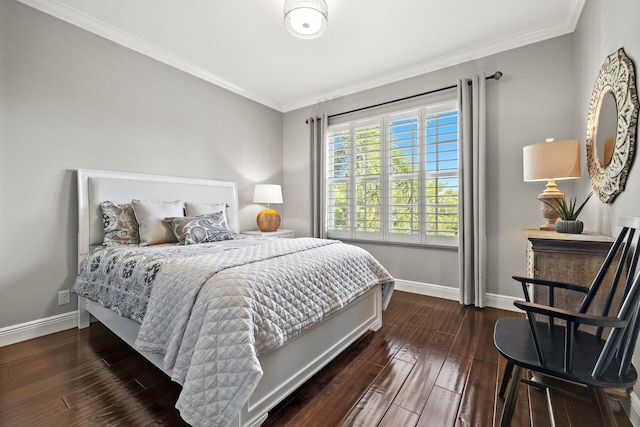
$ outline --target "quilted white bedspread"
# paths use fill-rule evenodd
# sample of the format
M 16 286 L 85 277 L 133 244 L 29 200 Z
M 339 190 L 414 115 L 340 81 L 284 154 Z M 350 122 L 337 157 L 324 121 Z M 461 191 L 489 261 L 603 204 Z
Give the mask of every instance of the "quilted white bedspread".
M 330 240 L 302 238 L 298 239 L 258 239 L 254 245 L 239 245 L 213 253 L 172 260 L 157 273 L 136 345 L 137 349 L 165 353 L 164 367 L 173 369 L 172 379 L 182 384 L 183 388 L 176 406 L 185 420 L 195 426 L 226 426 L 235 418 L 263 375 L 258 357 L 281 346 L 284 342 L 322 319 L 328 314 L 343 307 L 376 284 L 383 284 L 383 305 L 387 305 L 393 288 L 393 278 L 369 253 L 357 247 Z

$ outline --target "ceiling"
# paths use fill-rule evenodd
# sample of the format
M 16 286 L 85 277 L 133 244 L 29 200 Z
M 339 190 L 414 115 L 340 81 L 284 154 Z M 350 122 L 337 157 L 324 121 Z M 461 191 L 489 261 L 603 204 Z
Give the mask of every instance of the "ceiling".
M 18 0 L 40 10 L 277 110 L 285 112 L 321 101 L 367 89 L 575 31 L 585 0 L 574 0 L 328 0 L 329 22 L 327 32 L 319 38 L 311 40 L 296 39 L 283 26 L 283 0 Z

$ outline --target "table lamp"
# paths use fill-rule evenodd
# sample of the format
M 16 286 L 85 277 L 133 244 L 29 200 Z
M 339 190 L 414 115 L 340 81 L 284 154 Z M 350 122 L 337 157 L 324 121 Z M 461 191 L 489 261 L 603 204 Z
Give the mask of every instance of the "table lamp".
M 546 219 L 546 223 L 539 227 L 542 230 L 555 230 L 554 224 L 558 217 L 555 211 L 548 206 L 543 200 L 554 204 L 553 199 L 560 201 L 564 198 L 564 194 L 559 191 L 555 183 L 556 180 L 579 178 L 581 173 L 580 168 L 580 146 L 577 140 L 558 141 L 548 138 L 546 142 L 529 145 L 523 148 L 523 161 L 524 181 L 547 181 L 545 191 L 537 196 L 542 205 L 541 210 L 542 216 Z
M 275 210 L 270 208 L 270 203 L 283 203 L 282 191 L 280 185 L 268 184 L 259 184 L 255 186 L 253 199 L 253 203 L 259 204 L 263 203 L 267 203 L 267 209 L 262 210 L 258 215 L 256 221 L 259 229 L 263 232 L 272 232 L 277 230 L 281 222 L 280 214 Z

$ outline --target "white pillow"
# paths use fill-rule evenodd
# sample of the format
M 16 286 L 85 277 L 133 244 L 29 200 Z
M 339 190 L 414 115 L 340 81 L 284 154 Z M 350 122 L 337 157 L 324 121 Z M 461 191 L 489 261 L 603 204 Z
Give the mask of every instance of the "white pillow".
M 212 214 L 222 212 L 225 220 L 228 222 L 227 213 L 227 208 L 225 203 L 203 204 L 205 203 L 191 202 L 187 201 L 185 204 L 186 217 L 193 217 Z
M 139 226 L 140 246 L 145 246 L 166 243 L 177 242 L 176 237 L 170 227 L 163 220 L 168 217 L 184 217 L 184 205 L 183 201 L 167 202 L 142 201 L 133 199 L 131 203 Z

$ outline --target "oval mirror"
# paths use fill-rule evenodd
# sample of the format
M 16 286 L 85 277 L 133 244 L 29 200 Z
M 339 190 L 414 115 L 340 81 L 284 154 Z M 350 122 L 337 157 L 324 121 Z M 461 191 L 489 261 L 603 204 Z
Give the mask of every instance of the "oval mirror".
M 602 202 L 611 203 L 624 188 L 629 170 L 634 158 L 637 121 L 639 107 L 635 79 L 635 70 L 633 64 L 622 48 L 607 57 L 599 73 L 594 86 L 588 112 L 586 141 L 587 163 L 591 183 L 594 191 Z

